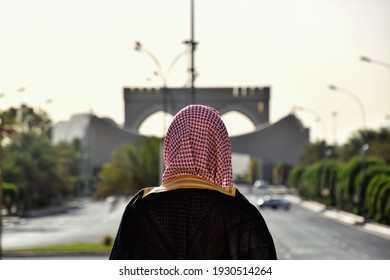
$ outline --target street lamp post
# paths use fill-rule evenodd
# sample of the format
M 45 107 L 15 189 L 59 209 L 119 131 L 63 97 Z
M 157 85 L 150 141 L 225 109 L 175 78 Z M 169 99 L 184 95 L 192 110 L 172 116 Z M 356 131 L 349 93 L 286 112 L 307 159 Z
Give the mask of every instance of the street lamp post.
M 333 111 L 332 113 L 333 121 L 333 127 L 334 141 L 334 145 L 336 148 L 337 144 L 337 117 L 338 113 L 337 111 Z
M 143 46 L 141 42 L 137 41 L 136 40 L 134 49 L 139 52 L 143 52 L 147 54 L 154 62 L 157 67 L 157 71 L 153 72 L 156 74 L 162 79 L 163 87 L 166 87 L 166 78 L 164 74 L 163 70 L 159 61 L 152 53 Z
M 366 143 L 362 145 L 362 150 L 364 162 L 363 165 L 363 169 L 365 173 L 367 170 L 367 153 L 369 149 L 369 144 Z M 363 216 L 365 222 L 366 218 L 366 210 L 365 197 L 363 196 L 359 198 L 361 199 L 360 203 L 360 211 L 362 216 Z M 359 191 L 362 192 L 362 190 Z
M 360 59 L 360 60 L 365 62 L 377 64 L 385 67 L 390 69 L 390 64 L 388 64 L 388 63 L 377 60 L 372 59 L 365 56 L 361 56 Z
M 143 52 L 147 54 L 154 62 L 157 68 L 157 70 L 153 73 L 161 79 L 163 88 L 168 86 L 167 79 L 174 66 L 177 62 L 184 54 L 188 53 L 188 49 L 178 54 L 172 61 L 166 73 L 164 72 L 162 67 L 159 61 L 155 55 L 147 49 L 144 46 L 141 42 L 137 41 L 135 43 L 135 47 L 134 49 L 139 52 Z
M 168 76 L 177 62 L 184 54 L 188 53 L 188 49 L 178 54 L 172 61 L 170 65 L 166 74 L 165 73 L 162 68 L 161 64 L 155 55 L 144 47 L 142 43 L 136 40 L 135 45 L 135 50 L 139 52 L 143 52 L 149 56 L 153 61 L 158 69 L 153 73 L 161 79 L 162 83 L 163 96 L 162 99 L 164 115 L 164 135 L 166 131 L 166 122 L 165 118 L 166 114 L 168 111 L 167 96 L 168 88 L 167 80 Z
M 324 121 L 320 114 L 313 110 L 306 108 L 305 108 L 301 106 L 294 106 L 293 109 L 293 111 L 303 111 L 308 112 L 312 114 L 316 117 L 316 121 L 322 123 L 323 133 L 324 141 L 326 141 L 326 126 Z
M 179 58 L 182 55 L 190 51 L 190 64 L 189 71 L 190 75 L 191 99 L 191 103 L 195 105 L 196 99 L 195 81 L 197 74 L 195 68 L 195 53 L 196 47 L 198 43 L 194 39 L 195 34 L 194 29 L 194 0 L 190 0 L 190 32 L 191 38 L 182 42 L 189 46 L 189 50 L 183 52 L 178 55 L 172 62 L 167 74 L 169 73 L 173 66 Z M 137 41 L 135 45 L 135 51 L 143 51 L 151 57 L 159 70 L 155 73 L 163 80 L 164 92 L 166 91 L 167 87 L 167 80 L 166 82 L 167 75 L 164 75 L 160 62 L 158 60 L 152 53 L 145 49 L 141 43 Z
M 190 8 L 191 14 L 190 16 L 191 22 L 190 26 L 191 30 L 191 39 L 186 41 L 184 41 L 184 43 L 190 46 L 191 56 L 190 63 L 190 67 L 189 71 L 190 71 L 191 91 L 191 104 L 195 104 L 196 100 L 195 83 L 196 74 L 195 65 L 195 56 L 194 56 L 197 43 L 194 39 L 194 0 L 191 0 L 191 10 Z
M 366 170 L 366 153 L 368 149 L 369 145 L 366 142 L 366 131 L 365 133 L 366 127 L 366 115 L 363 103 L 361 101 L 358 97 L 358 96 L 353 93 L 352 92 L 334 85 L 329 85 L 329 89 L 332 90 L 341 92 L 346 94 L 353 98 L 358 104 L 361 112 L 362 118 L 362 122 L 363 130 L 361 135 L 362 137 L 362 144 L 361 148 L 363 152 L 364 160 L 363 169 L 365 173 Z M 361 198 L 360 198 L 358 194 L 356 192 L 353 196 L 353 199 L 354 203 L 359 203 L 363 205 L 361 211 L 363 215 L 364 219 L 365 217 L 365 213 L 363 209 L 364 205 L 363 206 L 364 200 L 365 199 Z M 359 199 L 363 199 L 363 201 L 359 201 L 361 200 Z
M 358 96 L 353 93 L 350 91 L 343 88 L 338 87 L 334 85 L 329 85 L 329 89 L 334 91 L 338 91 L 348 95 L 354 99 L 357 103 L 361 112 L 362 121 L 363 129 L 366 129 L 366 115 L 363 103 L 361 101 L 358 97 Z

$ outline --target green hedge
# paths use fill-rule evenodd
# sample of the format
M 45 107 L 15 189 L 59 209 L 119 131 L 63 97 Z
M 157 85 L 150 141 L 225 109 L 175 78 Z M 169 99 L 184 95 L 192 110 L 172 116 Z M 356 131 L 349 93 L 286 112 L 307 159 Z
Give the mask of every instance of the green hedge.
M 340 175 L 340 183 L 338 187 L 338 191 L 340 195 L 340 207 L 344 210 L 352 212 L 357 214 L 359 197 L 356 188 L 357 184 L 356 179 L 361 171 L 367 169 L 371 166 L 376 165 L 383 165 L 384 161 L 378 158 L 372 157 L 366 157 L 359 156 L 350 160 L 342 169 Z
M 381 188 L 379 191 L 378 198 L 375 205 L 376 207 L 375 216 L 375 220 L 380 223 L 385 223 L 389 225 L 390 225 L 390 219 L 389 221 L 390 211 L 389 206 L 388 206 L 390 198 L 390 177 L 387 177 L 386 183 Z
M 304 167 L 298 166 L 294 167 L 293 167 L 289 174 L 289 176 L 288 180 L 290 185 L 294 187 L 299 191 L 300 188 L 301 190 L 302 184 L 302 176 L 304 171 Z
M 368 198 L 370 194 L 366 192 L 370 183 L 370 181 L 374 179 L 377 175 L 390 175 L 390 166 L 383 164 L 379 164 L 377 165 L 373 165 L 365 169 L 361 170 L 356 178 L 355 183 L 355 191 L 357 194 L 359 199 L 357 205 L 355 205 L 355 212 L 359 214 L 365 216 L 367 213 L 367 209 L 366 198 Z
M 284 163 L 278 163 L 280 164 L 276 164 L 273 168 L 273 184 L 278 185 L 287 185 L 288 183 L 289 174 L 292 168 L 292 166 L 288 164 Z
M 339 161 L 330 159 L 323 160 L 308 166 L 295 166 L 289 173 L 289 184 L 295 187 L 302 198 L 315 200 L 328 206 L 335 207 L 361 215 L 366 218 L 390 225 L 390 166 L 385 164 L 381 159 L 374 158 L 357 157 L 346 163 L 343 163 Z
M 337 187 L 339 180 L 342 163 L 336 160 L 327 159 L 309 166 L 303 167 L 294 167 L 289 174 L 289 182 L 292 186 L 296 187 L 300 195 L 305 198 L 317 200 L 329 206 L 336 206 L 338 202 L 338 196 Z

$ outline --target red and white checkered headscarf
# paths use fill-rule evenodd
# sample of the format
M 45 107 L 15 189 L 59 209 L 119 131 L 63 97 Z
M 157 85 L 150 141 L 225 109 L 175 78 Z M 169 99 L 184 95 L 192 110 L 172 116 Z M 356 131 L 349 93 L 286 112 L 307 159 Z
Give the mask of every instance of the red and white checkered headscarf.
M 228 187 L 233 186 L 232 177 L 232 165 L 230 140 L 225 126 L 219 115 L 218 111 L 213 108 L 202 105 L 189 105 L 177 113 L 172 122 L 167 132 L 164 143 L 164 158 L 165 170 L 162 179 L 162 183 L 164 184 L 182 175 L 195 175 L 212 182 L 221 187 Z

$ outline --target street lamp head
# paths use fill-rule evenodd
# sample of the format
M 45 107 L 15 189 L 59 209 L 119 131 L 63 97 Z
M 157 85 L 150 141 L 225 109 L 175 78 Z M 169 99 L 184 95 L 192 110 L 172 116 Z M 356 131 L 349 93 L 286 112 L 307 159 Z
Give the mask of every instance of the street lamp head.
M 26 91 L 26 88 L 24 87 L 19 87 L 21 88 L 17 88 L 14 92 L 15 93 L 22 93 Z M 0 98 L 1 98 L 5 97 L 8 93 L 0 92 Z
M 17 91 L 18 93 L 25 92 L 26 88 L 25 90 L 25 87 L 21 87 L 17 89 Z
M 333 85 L 329 85 L 329 89 L 332 90 L 338 90 L 338 88 L 337 87 Z
M 367 57 L 363 56 L 362 55 L 360 59 L 363 61 L 367 62 L 371 62 L 371 59 Z
M 141 51 L 142 49 L 142 44 L 138 41 L 136 41 L 135 44 L 135 50 L 137 51 Z
M 364 153 L 368 151 L 369 147 L 369 144 L 365 144 L 362 146 L 362 150 Z

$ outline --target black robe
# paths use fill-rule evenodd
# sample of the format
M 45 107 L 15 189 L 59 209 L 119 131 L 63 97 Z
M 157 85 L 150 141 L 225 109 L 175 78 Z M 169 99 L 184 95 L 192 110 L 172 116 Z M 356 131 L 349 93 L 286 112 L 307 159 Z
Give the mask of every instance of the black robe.
M 125 209 L 109 259 L 113 260 L 118 259 L 158 260 L 165 259 L 188 259 L 192 260 L 201 259 L 267 259 L 272 260 L 277 258 L 273 239 L 262 216 L 257 208 L 248 201 L 237 189 L 233 195 L 227 195 L 216 190 L 193 188 L 186 188 L 147 194 L 147 189 L 142 190 L 134 196 Z

